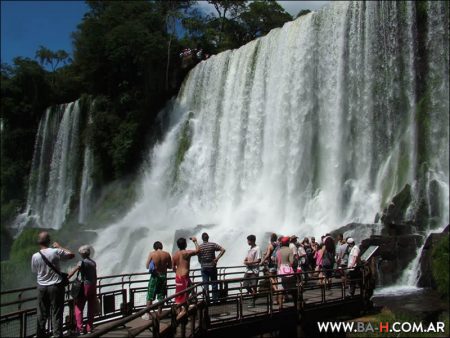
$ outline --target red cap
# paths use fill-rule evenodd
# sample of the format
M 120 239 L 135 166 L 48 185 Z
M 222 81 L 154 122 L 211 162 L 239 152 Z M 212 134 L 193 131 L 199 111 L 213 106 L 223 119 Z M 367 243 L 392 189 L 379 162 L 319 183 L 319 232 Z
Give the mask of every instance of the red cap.
M 281 242 L 282 244 L 286 244 L 290 242 L 290 237 L 286 236 L 284 236 L 283 238 L 282 236 Z

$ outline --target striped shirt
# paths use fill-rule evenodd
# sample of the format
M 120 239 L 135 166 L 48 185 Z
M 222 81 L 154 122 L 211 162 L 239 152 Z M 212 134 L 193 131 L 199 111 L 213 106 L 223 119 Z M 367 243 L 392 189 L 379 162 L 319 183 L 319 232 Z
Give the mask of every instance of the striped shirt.
M 199 263 L 200 263 L 202 268 L 208 268 L 215 267 L 215 265 L 213 261 L 216 257 L 215 256 L 215 251 L 219 251 L 223 249 L 218 245 L 218 244 L 210 242 L 204 242 L 199 246 L 200 248 L 200 253 L 199 251 L 198 256 Z

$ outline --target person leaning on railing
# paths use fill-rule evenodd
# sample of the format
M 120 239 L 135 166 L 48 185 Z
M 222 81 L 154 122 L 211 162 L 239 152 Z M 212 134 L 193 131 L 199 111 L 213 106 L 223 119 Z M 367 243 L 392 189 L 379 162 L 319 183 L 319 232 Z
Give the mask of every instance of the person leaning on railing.
M 222 257 L 225 252 L 224 248 L 217 244 L 209 241 L 209 236 L 205 231 L 202 236 L 203 243 L 199 245 L 198 259 L 201 266 L 201 273 L 203 282 L 212 282 L 212 301 L 218 301 L 218 284 L 216 283 L 217 279 L 217 264 L 218 260 Z M 220 251 L 219 255 L 215 257 L 215 251 Z
M 244 279 L 243 287 L 247 289 L 248 293 L 254 296 L 257 292 L 257 284 L 258 282 L 256 278 L 259 276 L 259 266 L 261 262 L 262 256 L 260 248 L 256 244 L 256 235 L 248 235 L 247 238 L 247 242 L 250 247 L 246 256 L 243 263 L 246 265 L 246 271 L 244 276 L 245 280 Z
M 48 232 L 44 231 L 38 234 L 38 243 L 41 249 L 31 257 L 31 268 L 32 272 L 37 274 L 37 289 L 38 293 L 37 316 L 37 330 L 36 334 L 37 338 L 48 336 L 46 328 L 46 324 L 49 317 L 51 317 L 54 337 L 62 337 L 64 333 L 62 332 L 64 303 L 65 286 L 62 280 L 68 277 L 60 272 L 60 261 L 68 260 L 76 257 L 73 253 L 56 242 L 50 248 L 51 239 Z
M 77 272 L 81 272 L 82 288 L 79 295 L 74 301 L 74 305 L 76 325 L 76 333 L 78 334 L 91 333 L 93 329 L 93 323 L 97 305 L 97 295 L 96 291 L 97 279 L 97 269 L 96 262 L 91 259 L 91 247 L 88 245 L 82 245 L 78 251 L 82 259 L 77 265 L 69 274 L 69 279 Z M 87 324 L 85 330 L 83 328 L 83 312 L 86 302 L 88 303 L 87 316 Z

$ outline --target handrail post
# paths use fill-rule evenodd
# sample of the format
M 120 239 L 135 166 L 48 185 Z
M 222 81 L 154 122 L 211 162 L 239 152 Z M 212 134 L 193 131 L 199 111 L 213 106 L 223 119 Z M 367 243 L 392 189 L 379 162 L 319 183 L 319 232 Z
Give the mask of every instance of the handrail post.
M 273 314 L 273 282 L 271 276 L 269 275 L 269 308 L 269 314 Z
M 171 309 L 171 326 L 172 336 L 174 337 L 176 336 L 177 326 L 178 328 L 177 321 L 177 315 L 176 304 L 172 304 Z
M 363 266 L 362 269 L 362 274 L 360 284 L 360 292 L 361 298 L 364 302 L 365 300 L 365 295 L 366 291 L 365 286 L 366 286 L 365 271 L 365 266 Z
M 22 292 L 19 292 L 18 297 L 18 302 L 19 300 L 18 306 L 18 310 L 21 310 L 22 301 L 21 303 L 22 296 Z
M 20 337 L 26 337 L 26 323 L 25 316 L 26 318 L 26 313 L 22 313 L 20 317 Z
M 325 303 L 325 284 L 322 283 L 321 285 L 321 289 L 322 303 Z

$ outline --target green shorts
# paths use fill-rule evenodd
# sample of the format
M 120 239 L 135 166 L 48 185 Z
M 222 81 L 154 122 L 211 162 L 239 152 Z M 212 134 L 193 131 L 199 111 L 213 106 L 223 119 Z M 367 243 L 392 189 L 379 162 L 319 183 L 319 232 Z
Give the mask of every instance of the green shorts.
M 165 296 L 167 283 L 165 274 L 161 274 L 157 276 L 151 276 L 148 283 L 148 288 L 146 301 L 152 301 L 156 299 L 157 296 L 158 300 L 163 300 Z

